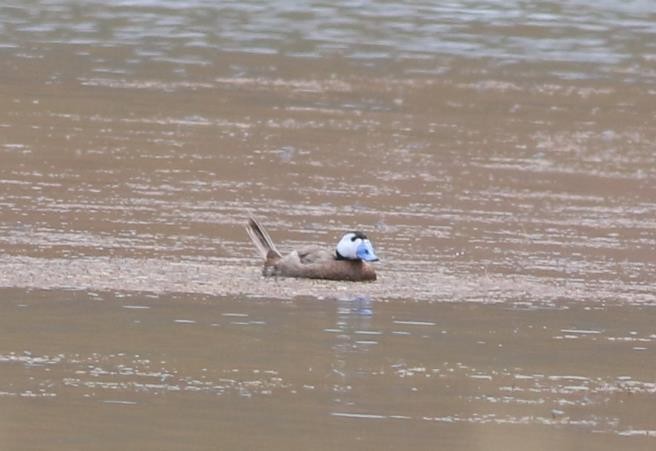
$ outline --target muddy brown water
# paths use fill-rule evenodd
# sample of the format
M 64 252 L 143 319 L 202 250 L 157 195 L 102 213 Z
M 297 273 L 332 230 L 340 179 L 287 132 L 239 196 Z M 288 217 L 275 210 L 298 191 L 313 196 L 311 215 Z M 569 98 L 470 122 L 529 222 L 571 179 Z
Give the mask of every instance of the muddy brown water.
M 443 6 L 417 3 L 241 3 L 139 1 L 128 4 L 57 0 L 0 5 L 0 449 L 650 449 L 656 446 L 656 252 L 656 89 L 656 11 L 650 3 L 609 1 L 593 7 L 586 2 L 453 2 Z M 344 231 L 358 228 L 369 234 L 380 257 L 378 282 L 365 284 L 264 279 L 243 227 L 251 214 L 262 221 L 282 250 L 314 243 L 332 246 Z

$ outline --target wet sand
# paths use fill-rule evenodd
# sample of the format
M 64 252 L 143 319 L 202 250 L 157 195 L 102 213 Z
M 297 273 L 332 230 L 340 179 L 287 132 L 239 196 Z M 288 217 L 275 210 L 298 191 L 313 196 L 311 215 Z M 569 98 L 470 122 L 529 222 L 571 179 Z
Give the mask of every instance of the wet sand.
M 310 3 L 294 11 L 276 2 L 266 9 L 250 2 L 214 4 L 199 0 L 180 3 L 141 2 L 122 6 L 54 0 L 44 5 L 29 1 L 0 9 L 0 254 L 0 448 L 5 449 L 368 449 L 650 449 L 656 442 L 655 292 L 656 280 L 656 127 L 653 7 L 645 3 L 605 2 L 600 6 L 535 3 L 421 5 L 400 3 L 362 7 Z M 314 243 L 332 247 L 346 229 L 367 231 L 381 259 L 377 282 L 361 284 L 264 278 L 243 226 L 250 215 L 262 221 L 282 251 Z

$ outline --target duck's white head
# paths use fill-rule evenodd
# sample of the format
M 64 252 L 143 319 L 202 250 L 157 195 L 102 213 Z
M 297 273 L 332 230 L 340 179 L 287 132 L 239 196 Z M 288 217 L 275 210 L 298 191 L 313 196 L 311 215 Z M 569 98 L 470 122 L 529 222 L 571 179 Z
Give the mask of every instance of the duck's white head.
M 337 244 L 336 253 L 338 259 L 355 260 L 361 260 L 369 262 L 378 261 L 379 259 L 376 255 L 370 241 L 364 233 L 360 232 L 347 232 Z

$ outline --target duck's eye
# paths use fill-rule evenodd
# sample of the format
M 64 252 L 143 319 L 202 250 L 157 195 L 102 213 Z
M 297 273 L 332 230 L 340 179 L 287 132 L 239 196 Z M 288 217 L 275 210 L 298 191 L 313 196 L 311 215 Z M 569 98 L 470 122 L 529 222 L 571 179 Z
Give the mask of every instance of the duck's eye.
M 353 236 L 351 239 L 352 242 L 357 241 L 355 240 L 359 238 L 357 236 Z

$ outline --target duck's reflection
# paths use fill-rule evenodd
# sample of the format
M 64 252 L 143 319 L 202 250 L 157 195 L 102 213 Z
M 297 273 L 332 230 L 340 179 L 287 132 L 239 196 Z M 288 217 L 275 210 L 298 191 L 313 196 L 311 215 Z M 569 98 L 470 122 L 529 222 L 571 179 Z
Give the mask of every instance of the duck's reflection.
M 336 326 L 334 330 L 336 334 L 332 347 L 334 354 L 330 378 L 335 396 L 334 401 L 340 404 L 353 405 L 354 401 L 349 397 L 354 385 L 358 380 L 370 377 L 371 369 L 367 365 L 366 359 L 362 358 L 363 354 L 367 353 L 371 347 L 378 344 L 377 338 L 383 333 L 372 328 L 372 323 L 374 312 L 372 300 L 368 295 L 355 295 L 339 299 L 337 305 Z
M 372 301 L 370 297 L 366 295 L 358 295 L 338 300 L 338 311 L 338 326 L 341 324 L 347 325 L 354 323 L 357 328 L 361 328 L 364 323 L 368 326 L 370 320 L 373 315 Z

